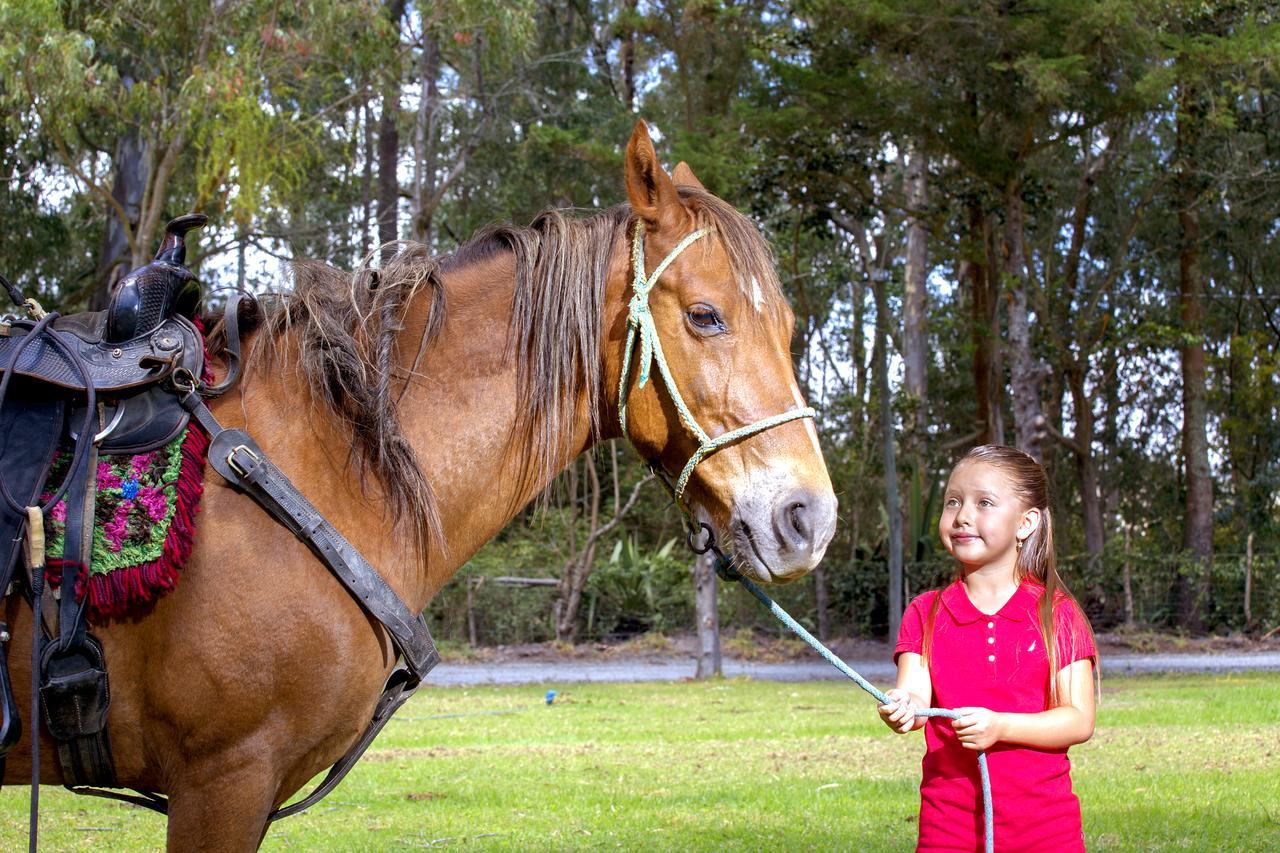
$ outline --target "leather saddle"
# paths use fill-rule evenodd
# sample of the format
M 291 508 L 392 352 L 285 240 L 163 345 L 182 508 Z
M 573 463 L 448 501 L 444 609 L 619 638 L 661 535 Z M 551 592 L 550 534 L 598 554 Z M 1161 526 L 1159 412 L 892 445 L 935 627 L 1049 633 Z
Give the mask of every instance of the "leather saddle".
M 58 390 L 83 393 L 90 381 L 99 397 L 126 397 L 168 378 L 180 367 L 199 377 L 203 354 L 200 336 L 190 320 L 199 304 L 199 284 L 185 265 L 185 232 L 206 224 L 207 217 L 193 213 L 169 222 L 162 246 L 151 263 L 129 274 L 116 285 L 107 310 L 59 317 L 50 326 L 52 333 L 74 348 L 84 365 L 79 365 L 46 334 L 26 345 L 15 362 L 13 354 L 36 323 L 22 319 L 0 328 L 0 377 L 6 371 Z
M 199 284 L 185 265 L 185 233 L 208 222 L 204 215 L 193 214 L 170 221 L 154 261 L 124 277 L 116 286 L 107 310 L 0 324 L 0 525 L 0 589 L 9 587 L 27 519 L 17 508 L 38 505 L 46 489 L 66 496 L 68 519 L 65 559 L 87 564 L 88 549 L 72 545 L 91 537 L 95 460 L 99 454 L 138 454 L 161 447 L 179 436 L 191 417 L 179 403 L 173 389 L 198 385 L 204 366 L 203 336 L 192 321 L 200 299 Z M 69 739 L 72 746 L 63 757 L 63 738 L 59 738 L 60 758 L 77 766 L 110 766 L 104 726 L 82 724 L 105 715 L 107 700 L 105 673 L 93 637 L 85 631 L 83 609 L 74 607 L 74 596 L 61 597 L 59 637 L 50 640 L 45 665 L 46 714 L 51 730 L 65 734 L 78 727 L 84 737 Z M 0 757 L 15 743 L 21 732 L 0 651 Z M 74 448 L 73 464 L 63 484 L 46 482 L 59 448 Z M 66 725 L 56 726 L 60 715 L 68 717 Z M 71 515 L 79 536 L 72 536 Z

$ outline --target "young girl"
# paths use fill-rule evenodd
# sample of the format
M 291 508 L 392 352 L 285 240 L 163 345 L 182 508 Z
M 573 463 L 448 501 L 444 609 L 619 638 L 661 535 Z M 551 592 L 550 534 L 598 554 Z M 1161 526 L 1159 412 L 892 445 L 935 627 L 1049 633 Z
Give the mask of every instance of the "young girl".
M 982 792 L 975 753 L 987 750 L 994 811 L 994 838 L 997 851 L 1077 851 L 1084 850 L 1079 803 L 1071 788 L 1067 747 L 1089 740 L 1095 724 L 1094 664 L 1097 656 L 1090 624 L 1056 572 L 1045 472 L 1029 455 L 1007 446 L 974 447 L 954 468 L 947 485 L 939 531 L 942 542 L 957 563 L 957 580 L 941 590 L 921 594 L 905 611 L 896 647 L 897 685 L 879 712 L 888 726 L 901 733 L 925 727 L 927 748 L 923 762 L 918 851 L 983 849 Z M 958 720 L 916 717 L 915 710 L 927 707 L 950 708 L 962 713 Z

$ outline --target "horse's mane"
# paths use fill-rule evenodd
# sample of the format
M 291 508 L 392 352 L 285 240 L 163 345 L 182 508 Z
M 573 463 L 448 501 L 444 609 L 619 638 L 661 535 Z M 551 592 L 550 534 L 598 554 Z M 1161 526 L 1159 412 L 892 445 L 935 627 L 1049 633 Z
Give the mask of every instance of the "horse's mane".
M 370 473 L 378 481 L 399 522 L 412 531 L 417 549 L 425 556 L 430 540 L 446 545 L 436 497 L 414 451 L 401 431 L 398 412 L 401 384 L 392 380 L 396 342 L 408 306 L 421 290 L 432 300 L 421 349 L 437 336 L 445 318 L 444 293 L 439 284 L 439 264 L 421 244 L 408 244 L 380 270 L 364 264 L 351 273 L 317 261 L 294 261 L 290 266 L 291 288 L 263 299 L 262 333 L 254 336 L 248 361 L 270 365 L 280 359 L 282 333 L 293 330 L 298 364 L 314 397 L 335 416 L 350 438 L 349 460 L 362 479 Z
M 351 460 L 361 474 L 374 474 L 399 517 L 411 523 L 421 548 L 432 538 L 445 545 L 436 499 L 414 451 L 401 432 L 392 373 L 397 336 L 408 304 L 421 290 L 432 300 L 428 324 L 417 351 L 430 359 L 430 344 L 444 324 L 446 311 L 441 277 L 508 251 L 514 256 L 516 273 L 511 336 L 507 342 L 517 361 L 519 406 L 511 442 L 521 449 L 519 494 L 527 495 L 570 462 L 572 427 L 585 406 L 592 438 L 599 437 L 603 388 L 600 351 L 603 302 L 610 261 L 619 239 L 628 247 L 634 215 L 624 204 L 579 219 L 557 209 L 544 212 L 527 227 L 500 225 L 487 227 L 448 256 L 433 259 L 420 244 L 409 244 L 380 271 L 363 266 L 351 274 L 323 263 L 304 261 L 292 264 L 292 290 L 275 298 L 264 310 L 264 334 L 256 335 L 250 357 L 274 358 L 281 332 L 294 331 L 299 361 L 311 390 L 347 428 L 352 439 Z M 770 249 L 754 225 L 729 204 L 701 190 L 679 188 L 700 226 L 717 231 L 743 296 L 763 314 L 772 314 L 784 304 Z

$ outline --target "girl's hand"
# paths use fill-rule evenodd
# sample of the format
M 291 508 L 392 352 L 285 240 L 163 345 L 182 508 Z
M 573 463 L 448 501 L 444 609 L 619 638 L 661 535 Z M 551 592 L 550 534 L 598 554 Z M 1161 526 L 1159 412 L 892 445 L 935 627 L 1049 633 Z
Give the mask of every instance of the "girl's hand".
M 909 733 L 915 726 L 915 713 L 918 708 L 907 691 L 899 688 L 887 690 L 885 695 L 890 699 L 889 703 L 879 706 L 879 712 L 882 719 L 891 729 L 899 733 Z
M 956 732 L 963 747 L 975 751 L 983 751 L 1003 739 L 1003 719 L 1001 714 L 982 707 L 963 707 L 955 709 L 962 716 L 951 721 L 953 728 Z

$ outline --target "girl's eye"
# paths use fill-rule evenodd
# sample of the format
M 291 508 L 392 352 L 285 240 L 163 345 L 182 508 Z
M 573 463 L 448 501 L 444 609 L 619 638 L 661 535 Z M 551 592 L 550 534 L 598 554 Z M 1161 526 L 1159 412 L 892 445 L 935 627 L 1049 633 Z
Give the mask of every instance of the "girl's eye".
M 946 501 L 946 506 L 951 507 L 960 505 L 958 499 L 951 498 Z
M 717 311 L 709 305 L 699 303 L 691 307 L 687 313 L 690 322 L 699 329 L 707 331 L 721 331 L 725 328 Z
M 987 499 L 983 499 L 979 501 L 980 506 L 991 506 L 993 505 L 991 501 Z

